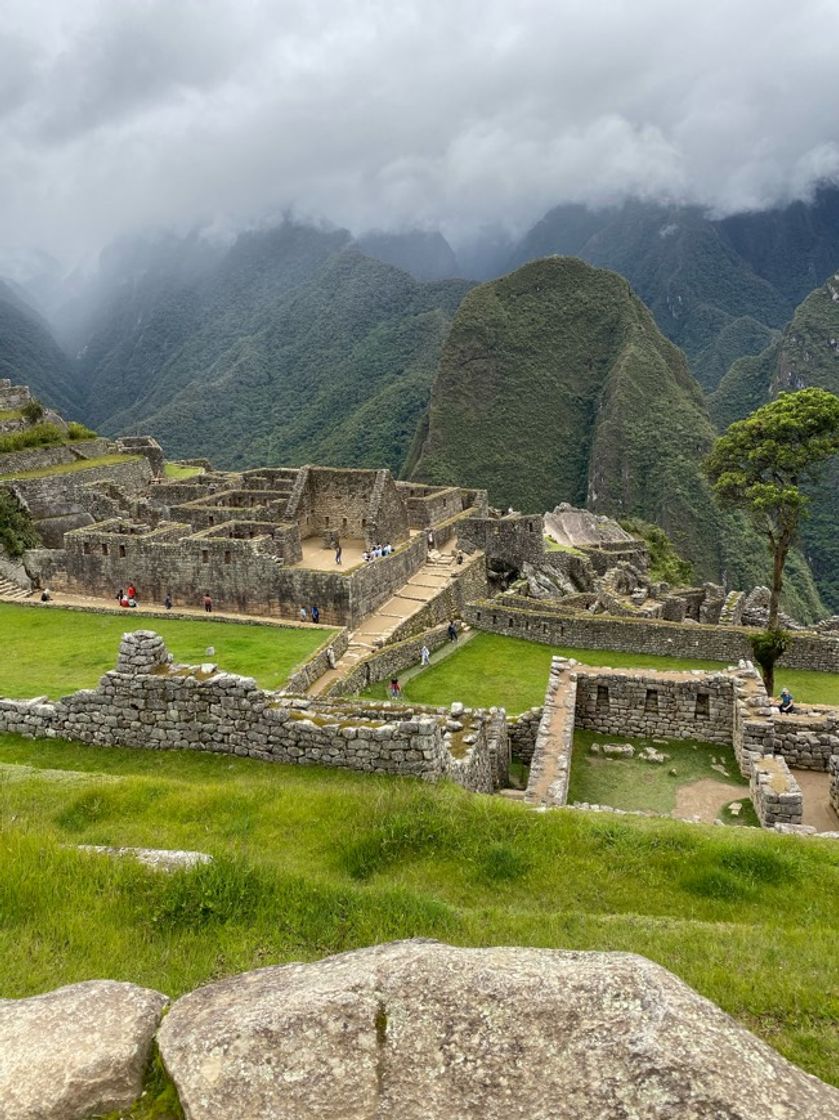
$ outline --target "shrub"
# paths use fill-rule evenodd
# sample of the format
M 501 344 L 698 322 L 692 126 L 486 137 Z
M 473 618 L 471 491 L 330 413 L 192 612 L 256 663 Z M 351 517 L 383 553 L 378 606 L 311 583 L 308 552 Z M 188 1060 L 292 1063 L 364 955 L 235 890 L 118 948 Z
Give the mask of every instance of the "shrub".
M 28 548 L 35 548 L 41 543 L 28 511 L 24 508 L 11 490 L 0 486 L 0 550 L 13 558 L 19 557 Z
M 45 411 L 43 405 L 38 399 L 33 397 L 22 407 L 21 412 L 22 417 L 30 424 L 37 424 L 42 418 Z

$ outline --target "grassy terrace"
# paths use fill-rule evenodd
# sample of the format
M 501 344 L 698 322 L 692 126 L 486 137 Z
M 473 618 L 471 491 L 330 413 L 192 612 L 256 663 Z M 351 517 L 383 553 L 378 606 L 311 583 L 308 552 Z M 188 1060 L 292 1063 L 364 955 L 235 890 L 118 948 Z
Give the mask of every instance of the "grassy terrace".
M 138 460 L 142 456 L 119 454 L 110 454 L 53 466 L 8 474 L 0 475 L 0 482 L 13 479 L 18 480 L 34 479 L 67 474 L 83 471 L 97 467 L 109 466 L 134 460 Z
M 834 947 L 839 918 L 839 844 L 768 835 L 757 830 L 704 828 L 665 820 L 624 819 L 580 813 L 534 813 L 499 799 L 473 797 L 454 787 L 199 754 L 102 748 L 0 737 L 0 997 L 22 996 L 92 977 L 114 977 L 152 986 L 176 996 L 203 982 L 271 963 L 312 958 L 385 940 L 423 934 L 463 945 L 503 944 L 636 951 L 662 963 L 801 1065 L 827 1080 L 839 1081 L 839 960 Z M 81 843 L 198 849 L 218 857 L 214 865 L 170 876 L 73 849 Z
M 510 713 L 516 713 L 543 702 L 551 656 L 558 655 L 572 657 L 589 665 L 622 668 L 680 669 L 723 669 L 724 663 L 608 651 L 547 646 L 501 635 L 478 633 L 455 652 L 407 681 L 403 688 L 404 699 L 418 703 L 446 705 L 456 700 L 475 706 L 503 705 Z M 786 684 L 799 702 L 831 704 L 839 704 L 839 674 L 779 669 L 777 673 L 778 688 Z M 387 682 L 381 682 L 363 694 L 367 697 L 381 699 L 387 696 Z
M 203 467 L 183 465 L 175 462 L 166 462 L 164 466 L 165 479 L 172 481 L 183 481 L 205 473 Z
M 3 641 L 0 662 L 0 696 L 22 698 L 45 694 L 53 699 L 79 688 L 94 687 L 102 673 L 114 667 L 121 635 L 128 629 L 150 628 L 161 634 L 177 660 L 189 663 L 208 661 L 207 647 L 216 648 L 211 659 L 226 670 L 255 677 L 262 687 L 278 688 L 296 665 L 305 660 L 330 634 L 329 628 L 243 625 L 200 619 L 191 620 L 144 618 L 141 609 L 112 614 L 98 614 L 63 610 L 59 607 L 29 607 L 0 603 L 0 635 Z

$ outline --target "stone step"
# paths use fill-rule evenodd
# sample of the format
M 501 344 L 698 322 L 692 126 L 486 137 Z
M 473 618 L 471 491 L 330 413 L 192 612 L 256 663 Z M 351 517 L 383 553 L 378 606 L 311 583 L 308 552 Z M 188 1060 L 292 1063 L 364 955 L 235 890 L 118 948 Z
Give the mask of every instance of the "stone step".
M 31 594 L 28 590 L 13 582 L 4 576 L 0 576 L 0 598 L 7 600 L 22 600 L 28 598 Z

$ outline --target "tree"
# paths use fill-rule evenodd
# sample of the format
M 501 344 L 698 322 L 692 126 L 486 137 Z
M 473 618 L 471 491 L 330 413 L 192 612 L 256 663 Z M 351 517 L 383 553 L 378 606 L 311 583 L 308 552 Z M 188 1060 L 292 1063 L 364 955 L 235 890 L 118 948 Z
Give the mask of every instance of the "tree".
M 839 397 L 823 389 L 807 388 L 797 392 L 783 393 L 742 420 L 732 424 L 715 442 L 705 464 L 714 492 L 723 506 L 744 510 L 767 541 L 772 559 L 772 572 L 767 633 L 777 635 L 779 605 L 785 562 L 797 535 L 800 520 L 806 513 L 808 499 L 799 487 L 816 476 L 819 465 L 839 452 Z M 763 666 L 767 689 L 772 692 L 774 661 L 770 656 Z M 773 639 L 768 645 L 780 646 L 782 641 Z

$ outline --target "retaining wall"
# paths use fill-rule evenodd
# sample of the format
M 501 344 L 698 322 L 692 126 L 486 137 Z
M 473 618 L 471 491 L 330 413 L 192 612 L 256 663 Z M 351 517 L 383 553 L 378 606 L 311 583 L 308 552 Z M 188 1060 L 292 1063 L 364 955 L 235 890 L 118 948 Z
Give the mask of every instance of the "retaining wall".
M 753 656 L 749 640 L 753 631 L 746 628 L 717 626 L 583 614 L 564 614 L 559 610 L 536 606 L 531 610 L 505 606 L 493 599 L 470 603 L 464 611 L 465 620 L 478 629 L 552 645 L 674 656 L 691 659 L 736 663 Z M 839 640 L 810 633 L 792 633 L 787 651 L 779 663 L 781 667 L 798 668 L 829 672 L 839 672 Z

